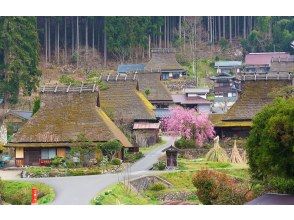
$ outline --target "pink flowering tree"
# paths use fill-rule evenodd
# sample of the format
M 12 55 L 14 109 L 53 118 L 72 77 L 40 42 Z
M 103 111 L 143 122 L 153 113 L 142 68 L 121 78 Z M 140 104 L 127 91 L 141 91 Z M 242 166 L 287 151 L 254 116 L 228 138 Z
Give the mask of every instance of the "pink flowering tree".
M 162 119 L 161 124 L 163 131 L 173 136 L 180 136 L 186 139 L 190 139 L 195 140 L 197 145 L 202 146 L 204 142 L 214 137 L 215 134 L 213 126 L 211 122 L 208 118 L 208 114 L 199 113 L 194 109 L 185 109 L 181 107 L 176 107 L 171 110 L 171 114 L 167 117 Z

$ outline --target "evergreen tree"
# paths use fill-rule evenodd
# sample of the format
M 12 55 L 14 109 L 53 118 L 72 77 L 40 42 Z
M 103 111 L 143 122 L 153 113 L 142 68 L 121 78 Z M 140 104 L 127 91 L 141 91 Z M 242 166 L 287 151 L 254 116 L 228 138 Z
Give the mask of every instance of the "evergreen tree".
M 38 84 L 41 73 L 38 68 L 39 54 L 38 50 L 39 46 L 36 17 L 0 17 L 0 74 L 2 79 L 0 82 L 0 92 L 4 94 L 4 105 L 7 105 L 8 102 L 13 103 L 17 103 L 19 92 L 21 89 L 25 95 L 30 95 Z

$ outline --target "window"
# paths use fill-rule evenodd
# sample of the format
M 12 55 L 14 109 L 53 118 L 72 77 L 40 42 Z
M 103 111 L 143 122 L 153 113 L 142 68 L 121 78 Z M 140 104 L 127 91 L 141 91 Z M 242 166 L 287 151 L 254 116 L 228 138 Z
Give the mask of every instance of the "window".
M 56 149 L 54 148 L 49 148 L 47 149 L 42 149 L 41 152 L 41 159 L 51 159 L 55 157 L 56 155 Z

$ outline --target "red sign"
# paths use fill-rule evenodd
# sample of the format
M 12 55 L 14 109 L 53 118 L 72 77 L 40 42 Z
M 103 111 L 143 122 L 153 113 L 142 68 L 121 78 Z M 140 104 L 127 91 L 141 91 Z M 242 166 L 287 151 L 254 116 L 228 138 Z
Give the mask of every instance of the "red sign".
M 38 192 L 36 188 L 32 188 L 32 196 L 31 205 L 37 205 L 37 198 Z

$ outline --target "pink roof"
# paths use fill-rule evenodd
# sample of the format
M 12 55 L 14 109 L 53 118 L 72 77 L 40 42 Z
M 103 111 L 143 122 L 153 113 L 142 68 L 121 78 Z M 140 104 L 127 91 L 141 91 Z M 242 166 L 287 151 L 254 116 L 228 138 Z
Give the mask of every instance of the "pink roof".
M 159 129 L 160 124 L 159 123 L 155 123 L 141 122 L 135 122 L 133 128 L 134 130 L 143 129 Z
M 193 97 L 188 97 L 184 94 L 174 94 L 176 95 L 172 95 L 172 96 L 174 103 L 187 104 L 211 104 L 211 102 L 199 96 Z
M 286 58 L 290 57 L 290 54 L 285 52 L 270 52 L 266 53 L 250 53 L 246 55 L 245 60 L 245 65 L 270 65 L 271 63 L 272 58 Z

